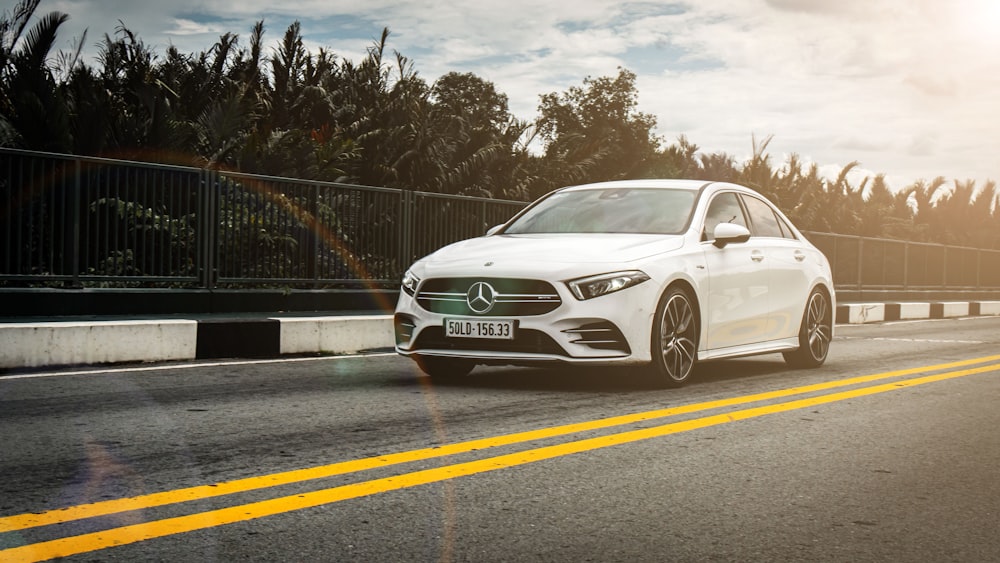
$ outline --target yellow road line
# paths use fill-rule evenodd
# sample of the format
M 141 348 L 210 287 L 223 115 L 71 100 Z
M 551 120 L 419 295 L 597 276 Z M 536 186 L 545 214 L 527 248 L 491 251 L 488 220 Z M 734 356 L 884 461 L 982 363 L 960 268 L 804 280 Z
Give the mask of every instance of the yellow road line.
M 976 374 L 1000 370 L 1000 365 L 988 365 L 975 368 L 938 374 L 757 407 L 604 436 L 580 440 L 390 477 L 383 478 L 199 513 L 138 524 L 12 548 L 0 551 L 0 560 L 7 562 L 38 562 L 207 528 L 236 523 L 337 502 L 536 462 L 628 443 L 780 413 Z
M 732 398 L 667 408 L 480 439 L 342 462 L 321 466 L 131 497 L 78 505 L 36 513 L 19 514 L 0 518 L 0 533 L 56 524 L 142 509 L 210 498 L 297 483 L 417 461 L 426 460 L 491 448 L 498 447 L 680 415 L 827 390 L 885 379 L 954 368 L 1000 360 L 1000 355 L 985 357 L 894 371 Z

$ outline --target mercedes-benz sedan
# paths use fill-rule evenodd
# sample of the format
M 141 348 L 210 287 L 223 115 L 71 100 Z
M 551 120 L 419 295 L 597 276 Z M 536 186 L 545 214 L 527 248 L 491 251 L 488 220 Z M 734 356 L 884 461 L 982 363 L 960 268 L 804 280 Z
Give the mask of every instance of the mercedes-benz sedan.
M 817 367 L 825 362 L 833 336 L 834 293 L 829 262 L 774 205 L 752 189 L 728 183 L 684 180 L 637 180 L 578 185 L 557 190 L 539 199 L 504 224 L 490 230 L 485 236 L 451 244 L 414 263 L 404 276 L 394 319 L 396 352 L 413 358 L 430 377 L 466 376 L 477 364 L 537 365 L 551 363 L 590 365 L 642 365 L 665 385 L 676 386 L 688 381 L 696 361 L 778 352 L 794 367 Z

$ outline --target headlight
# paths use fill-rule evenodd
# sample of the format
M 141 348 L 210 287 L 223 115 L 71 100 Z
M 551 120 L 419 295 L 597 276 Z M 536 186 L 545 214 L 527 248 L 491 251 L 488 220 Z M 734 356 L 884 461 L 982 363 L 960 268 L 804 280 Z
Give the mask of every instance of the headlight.
M 583 278 L 566 282 L 573 294 L 580 300 L 585 300 L 619 291 L 639 284 L 650 279 L 648 275 L 641 271 L 635 270 L 634 271 L 616 272 Z
M 402 279 L 402 289 L 408 294 L 412 296 L 415 295 L 416 290 L 419 283 L 420 279 L 412 273 L 412 271 L 407 270 Z

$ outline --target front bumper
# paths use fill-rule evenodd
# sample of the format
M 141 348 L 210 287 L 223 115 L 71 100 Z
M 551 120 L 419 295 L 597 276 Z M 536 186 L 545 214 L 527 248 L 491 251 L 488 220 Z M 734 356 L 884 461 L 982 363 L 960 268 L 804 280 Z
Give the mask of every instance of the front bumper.
M 405 292 L 401 292 L 394 319 L 396 351 L 403 356 L 425 355 L 471 359 L 484 364 L 536 365 L 554 362 L 588 364 L 634 364 L 650 362 L 650 335 L 652 320 L 659 294 L 655 283 L 647 282 L 618 292 L 582 301 L 573 296 L 563 283 L 553 283 L 562 301 L 557 308 L 544 314 L 519 316 L 466 316 L 435 313 L 420 306 L 414 298 Z M 457 338 L 445 336 L 445 319 L 478 321 L 500 319 L 514 321 L 514 339 Z

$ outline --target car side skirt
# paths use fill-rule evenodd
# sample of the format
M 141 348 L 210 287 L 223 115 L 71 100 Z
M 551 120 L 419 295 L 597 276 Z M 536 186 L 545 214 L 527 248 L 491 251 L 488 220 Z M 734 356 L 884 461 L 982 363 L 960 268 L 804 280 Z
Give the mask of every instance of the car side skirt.
M 698 360 L 707 360 L 729 358 L 793 351 L 799 348 L 799 343 L 797 335 L 796 337 L 746 345 L 723 348 L 712 350 L 700 350 L 698 354 Z

